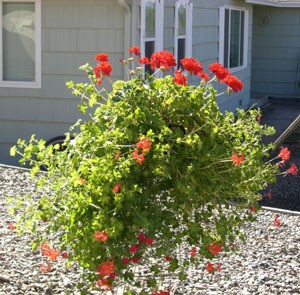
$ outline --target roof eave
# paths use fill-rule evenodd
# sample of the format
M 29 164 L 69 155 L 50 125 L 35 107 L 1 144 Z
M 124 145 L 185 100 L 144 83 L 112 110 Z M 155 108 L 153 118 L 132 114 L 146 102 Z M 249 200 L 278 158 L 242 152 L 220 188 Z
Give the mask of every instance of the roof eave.
M 246 0 L 246 3 L 262 5 L 264 5 L 276 7 L 300 7 L 300 3 L 286 2 L 288 3 L 281 3 L 275 2 L 271 0 Z

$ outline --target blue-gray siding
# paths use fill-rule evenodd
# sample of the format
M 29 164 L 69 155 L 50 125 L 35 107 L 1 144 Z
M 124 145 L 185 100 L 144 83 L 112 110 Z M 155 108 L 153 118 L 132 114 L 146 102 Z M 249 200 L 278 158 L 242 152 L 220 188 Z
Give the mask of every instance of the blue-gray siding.
M 260 6 L 254 6 L 253 44 L 252 73 L 252 97 L 258 99 L 264 96 L 283 96 L 292 97 L 300 95 L 300 8 L 279 8 Z M 263 17 L 267 19 L 266 25 L 262 25 L 261 21 Z

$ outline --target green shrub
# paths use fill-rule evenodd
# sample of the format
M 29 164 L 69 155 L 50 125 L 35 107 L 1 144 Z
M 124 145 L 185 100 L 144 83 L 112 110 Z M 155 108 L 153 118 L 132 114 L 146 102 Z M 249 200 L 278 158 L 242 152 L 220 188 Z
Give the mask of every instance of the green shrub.
M 273 133 L 273 129 L 262 125 L 258 122 L 259 110 L 237 110 L 237 114 L 220 112 L 216 100 L 217 92 L 213 85 L 218 82 L 228 84 L 230 92 L 242 90 L 242 83 L 219 64 L 214 64 L 209 67 L 215 75 L 211 80 L 197 61 L 191 58 L 180 61 L 186 71 L 175 70 L 175 77 L 165 74 L 175 63 L 173 56 L 166 52 L 157 52 L 152 57 L 149 64 L 156 72 L 152 75 L 146 74 L 144 78 L 142 65 L 149 62 L 146 58 L 140 59 L 140 65 L 134 70 L 129 70 L 130 81 L 115 81 L 110 92 L 98 88 L 105 76 L 109 76 L 111 71 L 107 55 L 99 54 L 96 58 L 99 62 L 95 68 L 87 64 L 81 68 L 88 73 L 90 83 L 82 84 L 66 83 L 76 96 L 81 96 L 80 110 L 84 112 L 89 108 L 93 110 L 88 121 L 79 121 L 73 126 L 72 137 L 67 135 L 65 151 L 55 152 L 58 146 L 45 147 L 45 142 L 32 137 L 29 143 L 19 139 L 18 146 L 12 148 L 11 154 L 22 154 L 21 164 L 29 163 L 32 167 L 32 176 L 37 173 L 41 165 L 48 166 L 48 173 L 38 176 L 38 185 L 41 198 L 25 209 L 18 226 L 20 231 L 30 229 L 37 239 L 35 246 L 43 242 L 42 252 L 48 257 L 55 250 L 45 244 L 49 232 L 57 234 L 61 251 L 69 249 L 69 261 L 76 261 L 87 270 L 91 283 L 97 281 L 99 286 L 109 288 L 126 281 L 143 289 L 145 285 L 134 276 L 134 265 L 147 264 L 154 275 L 145 282 L 156 291 L 152 294 L 158 294 L 157 285 L 160 271 L 179 271 L 179 279 L 185 279 L 187 266 L 194 264 L 211 272 L 220 270 L 221 264 L 214 266 L 208 262 L 222 250 L 229 251 L 229 246 L 239 235 L 241 226 L 246 220 L 254 221 L 251 206 L 260 207 L 256 204 L 261 198 L 260 190 L 275 179 L 278 167 L 270 162 L 263 161 L 272 145 L 266 146 L 261 143 L 262 136 Z M 187 75 L 199 75 L 200 84 L 195 86 L 187 83 Z M 191 250 L 186 253 L 178 253 L 178 248 L 183 242 Z M 132 67 L 135 57 L 121 61 L 127 67 Z M 40 220 L 48 221 L 43 226 L 43 236 L 39 230 Z M 155 263 L 151 264 L 151 257 L 156 257 Z M 133 53 L 140 55 L 136 48 Z

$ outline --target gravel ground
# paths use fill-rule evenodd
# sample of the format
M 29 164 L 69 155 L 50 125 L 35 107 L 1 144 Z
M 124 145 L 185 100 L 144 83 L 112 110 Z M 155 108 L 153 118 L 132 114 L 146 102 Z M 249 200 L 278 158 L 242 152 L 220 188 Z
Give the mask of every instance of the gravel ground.
M 282 226 L 276 227 L 272 224 L 275 213 L 263 210 L 258 213 L 258 222 L 245 225 L 244 230 L 246 234 L 246 243 L 236 243 L 237 252 L 233 254 L 221 253 L 216 262 L 221 262 L 223 265 L 221 271 L 216 273 L 212 276 L 205 271 L 205 265 L 198 269 L 190 268 L 187 281 L 182 283 L 176 280 L 167 280 L 165 288 L 172 287 L 172 294 L 181 295 L 198 295 L 202 294 L 209 295 L 226 294 L 230 295 L 263 294 L 300 294 L 300 239 L 299 235 L 300 221 L 300 216 L 288 214 L 278 214 Z M 41 274 L 39 266 L 44 260 L 40 253 L 31 251 L 30 244 L 31 240 L 30 236 L 19 237 L 16 232 L 9 229 L 7 223 L 14 220 L 7 213 L 7 205 L 5 200 L 7 195 L 15 196 L 32 192 L 35 184 L 29 179 L 28 171 L 0 167 L 0 295 L 19 295 L 24 294 L 28 295 L 55 294 L 80 294 L 75 287 L 80 280 L 81 269 L 74 264 L 70 269 L 66 269 L 63 258 L 59 258 L 51 272 Z M 105 294 L 102 292 L 89 290 L 87 294 Z M 273 194 L 273 206 L 276 201 L 274 192 Z M 290 190 L 295 193 L 295 186 Z M 281 204 L 285 203 L 281 198 Z

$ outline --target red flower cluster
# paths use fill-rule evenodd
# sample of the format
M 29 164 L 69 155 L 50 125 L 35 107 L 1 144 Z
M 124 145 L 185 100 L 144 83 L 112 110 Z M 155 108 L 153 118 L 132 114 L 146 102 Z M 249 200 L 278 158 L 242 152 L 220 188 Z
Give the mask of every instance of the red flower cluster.
M 129 53 L 132 53 L 136 55 L 136 56 L 140 56 L 140 48 L 137 46 L 132 46 L 134 47 L 130 48 L 127 49 Z
M 138 164 L 142 164 L 145 160 L 145 151 L 149 151 L 151 149 L 152 143 L 147 137 L 141 137 L 140 136 L 139 141 L 136 145 L 138 148 L 134 149 L 133 154 L 132 152 L 132 157 Z M 139 149 L 141 150 L 141 153 L 139 153 Z
M 109 61 L 109 57 L 108 56 L 106 53 L 98 53 L 95 58 L 95 60 L 99 61 L 100 62 L 107 62 Z
M 221 269 L 222 263 L 218 263 L 216 267 L 215 268 L 214 264 L 208 261 L 207 263 L 206 270 L 211 273 L 215 272 L 216 271 L 220 271 Z
M 239 154 L 235 152 L 232 156 L 231 158 L 230 158 L 234 165 L 238 165 L 242 163 L 244 160 L 244 155 L 243 153 L 240 157 Z
M 101 286 L 108 290 L 111 290 L 112 288 L 108 279 L 98 279 L 96 283 L 98 286 Z
M 274 221 L 273 219 L 272 225 L 276 227 L 280 227 L 281 225 L 281 220 L 280 222 L 279 217 L 276 213 L 274 216 Z
M 102 232 L 99 231 L 95 231 L 94 235 L 95 239 L 99 241 L 104 242 L 108 240 L 108 235 L 107 233 L 102 231 Z
M 107 260 L 109 261 L 104 261 L 99 264 L 97 270 L 100 276 L 102 277 L 109 276 L 113 273 L 114 273 L 115 269 L 115 265 L 113 260 L 111 261 Z
M 54 261 L 56 260 L 60 253 L 59 249 L 50 248 L 48 244 L 46 243 L 42 243 L 40 247 L 40 249 L 41 253 L 49 259 L 49 260 Z
M 238 91 L 243 89 L 243 85 L 241 81 L 235 76 L 230 74 L 228 69 L 224 67 L 223 66 L 222 64 L 218 63 L 214 63 L 209 66 L 210 71 L 222 82 L 228 85 L 234 92 L 238 92 Z
M 177 84 L 186 86 L 187 84 L 187 82 L 188 78 L 182 74 L 182 70 L 175 70 L 175 75 L 173 79 L 173 81 Z
M 190 250 L 190 255 L 193 257 L 195 257 L 197 253 L 197 248 L 196 247 L 192 247 L 191 252 Z
M 112 190 L 116 193 L 118 193 L 122 188 L 123 187 L 119 184 L 121 183 L 117 183 L 113 189 Z
M 7 224 L 10 230 L 15 230 L 16 228 L 13 224 L 12 222 L 7 222 Z
M 52 271 L 51 264 L 49 263 L 45 264 L 40 264 L 40 271 L 43 273 L 50 272 Z
M 188 57 L 190 58 L 185 58 L 180 60 L 180 62 L 185 70 L 195 75 L 199 75 L 200 72 L 203 72 L 203 67 L 197 60 L 192 57 Z
M 157 290 L 153 292 L 152 295 L 170 295 L 170 291 Z
M 252 215 L 255 211 L 256 213 L 256 209 L 257 210 L 255 206 L 252 205 L 250 208 L 250 209 L 248 213 L 250 215 Z
M 143 233 L 140 233 L 137 237 L 139 241 L 139 243 L 135 245 L 129 247 L 129 252 L 134 254 L 138 252 L 142 244 L 149 245 L 153 245 L 153 239 L 149 237 L 145 237 L 147 236 Z M 137 255 L 134 255 L 131 260 L 129 257 L 126 257 L 122 258 L 122 262 L 127 265 L 128 264 L 131 262 L 136 263 L 138 263 L 140 259 Z
M 153 53 L 150 59 L 150 65 L 152 70 L 154 70 L 155 68 L 159 69 L 162 68 L 169 72 L 170 68 L 171 67 L 176 66 L 176 62 L 174 57 L 172 53 L 167 51 L 159 51 Z
M 235 92 L 237 92 L 243 89 L 243 85 L 242 81 L 237 78 L 236 76 L 230 74 L 227 76 L 222 80 L 220 81 L 226 84 Z
M 142 164 L 145 160 L 145 154 L 143 150 L 141 154 L 140 155 L 138 149 L 135 149 L 133 153 L 132 152 L 132 157 L 138 164 Z
M 152 143 L 151 142 L 147 137 L 142 137 L 138 138 L 139 140 L 139 141 L 136 145 L 136 146 L 144 151 L 150 150 L 151 148 Z
M 292 163 L 290 167 L 286 172 L 286 174 L 288 174 L 297 175 L 298 173 L 298 169 L 296 165 Z
M 99 86 L 102 82 L 102 77 L 104 76 L 108 76 L 111 74 L 112 70 L 112 68 L 109 62 L 108 61 L 108 55 L 104 53 L 100 53 L 98 54 L 97 54 L 95 59 L 99 61 L 99 65 L 98 63 L 94 68 L 94 73 L 96 77 L 97 81 L 97 83 Z
M 289 160 L 290 156 L 290 152 L 288 148 L 286 147 L 281 147 L 281 149 L 277 157 L 283 159 L 281 160 L 285 161 Z
M 212 243 L 212 244 L 208 246 L 208 249 L 212 255 L 216 256 L 218 253 L 222 251 L 223 245 L 222 243 L 218 244 L 215 242 Z
M 149 61 L 148 57 L 143 57 L 138 60 L 138 61 L 140 64 L 149 65 Z
M 222 64 L 218 63 L 214 63 L 210 65 L 209 64 L 209 68 L 212 73 L 221 81 L 226 78 L 229 74 L 229 70 L 226 68 L 224 68 Z

